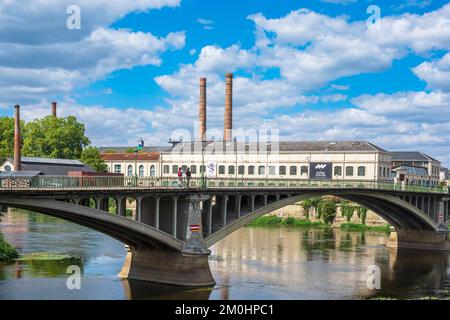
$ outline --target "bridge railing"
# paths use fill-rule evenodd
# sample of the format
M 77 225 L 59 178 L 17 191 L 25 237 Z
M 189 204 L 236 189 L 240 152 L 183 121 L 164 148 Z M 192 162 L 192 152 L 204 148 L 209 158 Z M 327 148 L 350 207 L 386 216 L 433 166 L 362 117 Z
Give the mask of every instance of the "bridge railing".
M 140 189 L 165 188 L 170 189 L 187 187 L 187 181 L 184 177 L 181 187 L 177 177 L 122 177 L 100 176 L 79 177 L 59 176 L 36 176 L 32 177 L 0 177 L 0 189 L 43 189 L 62 190 L 117 189 Z M 210 178 L 203 180 L 200 178 L 191 178 L 189 185 L 190 188 L 205 188 L 213 189 L 230 188 L 234 189 L 245 188 L 257 188 L 312 189 L 334 188 L 337 189 L 367 189 L 435 193 L 448 193 L 448 188 L 437 186 L 432 187 L 413 185 L 402 185 L 387 181 L 345 180 L 325 180 L 254 178 L 253 179 L 239 178 Z

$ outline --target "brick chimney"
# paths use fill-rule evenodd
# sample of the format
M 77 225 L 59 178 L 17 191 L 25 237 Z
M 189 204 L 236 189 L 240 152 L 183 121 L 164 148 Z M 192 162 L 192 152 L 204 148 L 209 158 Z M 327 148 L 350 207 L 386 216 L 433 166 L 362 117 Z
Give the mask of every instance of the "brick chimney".
M 232 94 L 233 78 L 233 74 L 231 73 L 227 73 L 226 76 L 226 86 L 225 105 L 224 126 L 224 141 L 231 141 L 232 139 Z
M 22 167 L 21 166 L 21 142 L 20 121 L 20 106 L 17 104 L 15 107 L 14 138 L 14 170 L 17 171 L 21 171 Z
M 199 109 L 199 135 L 198 140 L 202 141 L 206 140 L 206 78 L 200 78 L 200 88 Z
M 52 116 L 57 117 L 57 102 L 52 102 L 51 104 L 51 108 Z

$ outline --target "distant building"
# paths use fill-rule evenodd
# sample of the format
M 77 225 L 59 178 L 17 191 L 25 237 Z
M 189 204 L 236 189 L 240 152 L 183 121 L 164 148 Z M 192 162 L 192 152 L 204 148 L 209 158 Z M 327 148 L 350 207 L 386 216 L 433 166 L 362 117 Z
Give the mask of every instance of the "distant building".
M 21 171 L 16 171 L 14 167 L 14 162 L 12 158 L 6 158 L 0 166 L 0 173 L 4 176 L 14 176 L 20 175 L 22 176 L 31 174 L 36 175 L 68 176 L 70 172 L 89 172 L 93 173 L 96 171 L 89 166 L 77 160 L 43 158 L 31 157 L 22 157 L 21 160 L 22 166 Z
M 432 186 L 438 185 L 440 180 L 440 174 L 441 162 L 424 153 L 417 151 L 395 151 L 390 153 L 392 157 L 392 166 L 395 167 L 402 166 L 402 165 L 410 167 L 421 167 L 426 169 L 428 177 L 429 185 Z
M 395 183 L 411 185 L 428 186 L 430 185 L 430 179 L 426 168 L 422 167 L 417 167 L 405 165 L 400 165 L 392 168 L 393 177 Z
M 440 170 L 440 183 L 446 183 L 444 184 L 449 185 L 448 182 L 450 178 L 449 177 L 449 170 L 447 168 L 441 167 Z

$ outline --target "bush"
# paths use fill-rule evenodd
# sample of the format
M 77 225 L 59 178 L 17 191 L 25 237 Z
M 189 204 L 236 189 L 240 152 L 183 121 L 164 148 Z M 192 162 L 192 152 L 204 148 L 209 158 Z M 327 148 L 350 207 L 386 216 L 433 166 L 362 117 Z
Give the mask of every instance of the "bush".
M 335 203 L 331 201 L 323 201 L 320 205 L 320 214 L 324 223 L 327 224 L 331 224 L 333 223 L 336 216 L 336 213 L 337 207 Z
M 5 262 L 18 257 L 19 255 L 16 249 L 4 240 L 3 235 L 0 234 L 0 260 L 1 262 Z

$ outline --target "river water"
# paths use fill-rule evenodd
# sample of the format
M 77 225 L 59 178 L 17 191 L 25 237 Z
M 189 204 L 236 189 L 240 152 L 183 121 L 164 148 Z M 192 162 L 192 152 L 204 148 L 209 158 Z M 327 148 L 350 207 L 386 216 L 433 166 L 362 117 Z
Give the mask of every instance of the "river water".
M 348 299 L 399 298 L 448 297 L 450 292 L 450 254 L 422 251 L 399 251 L 386 248 L 387 234 L 374 232 L 353 232 L 334 229 L 244 227 L 213 246 L 210 258 L 210 266 L 217 284 L 212 288 L 189 289 L 129 280 L 121 280 L 117 278 L 126 254 L 123 244 L 101 233 L 58 219 L 39 214 L 11 211 L 1 217 L 0 230 L 8 241 L 20 249 L 22 254 L 29 252 L 51 252 L 75 254 L 82 257 L 81 289 L 69 290 L 66 285 L 67 277 L 67 264 L 55 262 L 29 264 L 16 262 L 6 265 L 0 265 L 0 299 Z M 368 269 L 377 266 L 380 271 L 380 289 L 367 288 Z

